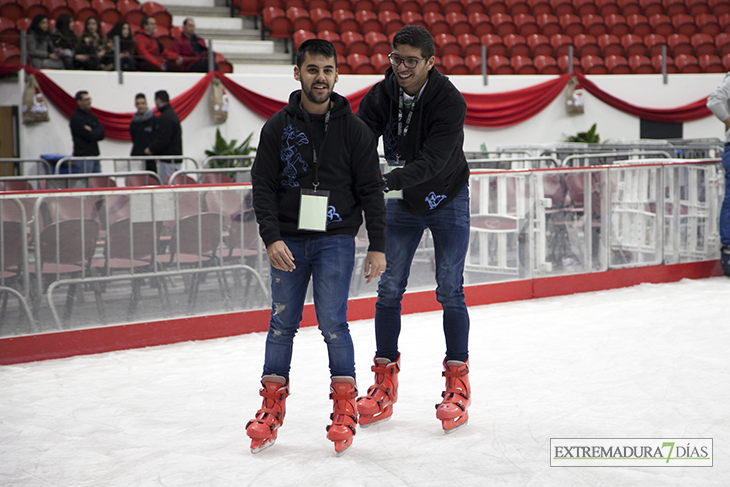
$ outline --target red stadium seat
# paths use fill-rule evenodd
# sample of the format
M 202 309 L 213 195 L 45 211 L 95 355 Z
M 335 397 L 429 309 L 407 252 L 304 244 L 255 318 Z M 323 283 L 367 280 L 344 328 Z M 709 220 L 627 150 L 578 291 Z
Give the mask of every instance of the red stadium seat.
M 574 8 L 574 14 L 579 17 L 590 14 L 600 14 L 599 10 L 594 0 L 573 0 Z
M 68 6 L 65 0 L 43 0 L 43 4 L 46 5 L 49 11 L 49 18 L 56 19 L 60 15 L 65 13 L 73 16 L 73 12 Z
M 632 15 L 639 14 L 643 11 L 639 0 L 619 0 L 617 1 L 619 8 L 619 13 L 625 17 Z
M 468 16 L 473 13 L 477 13 L 486 14 L 487 10 L 485 3 L 481 0 L 461 0 L 463 8 L 463 12 Z
M 396 0 L 398 6 L 398 10 L 402 14 L 406 11 L 413 11 L 420 12 L 422 8 L 418 0 Z
M 465 57 L 464 61 L 470 74 L 482 74 L 481 65 L 481 55 L 470 55 Z
M 584 28 L 580 18 L 575 15 L 566 14 L 559 17 L 558 19 L 560 24 L 562 28 L 562 32 L 567 36 L 574 37 L 579 34 L 583 33 Z
M 620 40 L 618 37 L 612 34 L 604 34 L 604 35 L 597 37 L 596 40 L 599 47 L 601 56 L 605 57 L 612 55 L 619 56 L 623 56 L 624 50 Z
M 701 14 L 695 17 L 695 22 L 698 28 L 699 32 L 713 36 L 717 36 L 721 31 L 720 25 L 718 21 L 717 17 L 711 14 Z
M 726 33 L 720 33 L 715 39 L 715 45 L 717 49 L 719 56 L 723 57 L 727 54 L 730 54 L 730 34 Z
M 629 28 L 629 33 L 643 37 L 651 33 L 652 33 L 652 28 L 646 16 L 639 14 L 633 14 L 626 17 L 626 21 Z
M 262 19 L 263 27 L 269 30 L 269 36 L 273 38 L 289 38 L 291 31 L 291 23 L 286 14 L 281 8 L 275 7 L 264 7 L 262 14 Z
M 350 0 L 331 0 L 329 4 L 329 8 L 333 12 L 340 9 L 344 10 L 353 11 L 353 2 Z
M 648 17 L 652 15 L 664 13 L 664 8 L 661 0 L 640 0 L 640 4 L 642 8 L 643 14 Z
M 648 51 L 647 56 L 651 57 L 657 55 L 661 54 L 661 46 L 667 44 L 666 37 L 661 35 L 655 34 L 651 34 L 644 37 L 644 43 Z
M 300 29 L 292 33 L 292 38 L 293 48 L 295 52 L 299 49 L 299 47 L 304 41 L 317 38 L 317 35 L 313 32 L 308 30 Z
M 485 46 L 487 51 L 487 56 L 505 56 L 507 51 L 506 47 L 501 37 L 495 34 L 486 34 L 480 37 L 481 44 Z
M 655 55 L 651 57 L 652 65 L 657 73 L 662 73 L 662 55 Z M 667 73 L 676 73 L 678 72 L 673 59 L 671 56 L 666 56 L 666 67 Z
M 445 15 L 449 13 L 464 13 L 464 7 L 461 0 L 437 0 L 440 5 L 440 11 Z
M 726 13 L 728 14 L 723 14 L 719 16 L 718 17 L 718 21 L 722 32 L 730 32 L 730 13 Z
M 623 36 L 622 36 L 620 41 L 624 52 L 627 56 L 636 56 L 634 55 L 647 56 L 648 50 L 643 38 L 640 36 L 632 34 L 628 34 Z
M 338 10 L 334 10 L 332 14 L 334 19 L 337 24 L 336 30 L 341 34 L 349 31 L 351 32 L 358 31 L 360 27 L 357 21 L 353 12 L 349 10 L 340 9 Z
M 709 0 L 708 4 L 711 10 L 712 14 L 719 18 L 722 14 L 730 14 L 730 2 L 727 2 L 727 0 Z
M 647 56 L 641 55 L 630 55 L 628 58 L 629 68 L 630 66 L 632 74 L 650 74 L 655 72 L 651 64 L 651 60 Z
M 377 15 L 374 11 L 370 10 L 360 10 L 355 13 L 355 18 L 358 22 L 360 27 L 359 31 L 363 33 L 371 31 L 383 32 L 383 27 Z
M 493 24 L 487 15 L 483 13 L 477 12 L 473 12 L 468 15 L 468 19 L 472 29 L 472 33 L 478 37 L 487 34 L 493 34 L 494 32 Z
M 380 11 L 378 14 L 378 18 L 380 22 L 383 27 L 383 33 L 388 34 L 394 33 L 402 28 L 404 24 L 399 13 L 392 11 Z
M 441 63 L 445 70 L 445 74 L 456 75 L 464 75 L 469 74 L 469 69 L 466 65 L 463 58 L 457 55 L 453 55 L 449 54 L 442 57 L 441 59 Z
M 528 0 L 529 9 L 527 13 L 529 13 L 535 16 L 542 14 L 548 13 L 552 13 L 552 7 L 550 4 L 550 0 Z
M 426 24 L 424 20 L 422 15 L 418 12 L 410 11 L 406 11 L 401 14 L 401 19 L 405 25 L 417 25 L 426 28 Z
M 688 37 L 690 37 L 696 33 L 697 33 L 698 29 L 693 17 L 685 14 L 678 14 L 671 17 L 671 18 L 675 33 L 683 34 Z
M 558 56 L 557 59 L 558 66 L 563 73 L 569 73 L 570 63 L 569 57 L 566 55 L 564 56 Z M 573 56 L 572 61 L 572 73 L 584 73 L 582 68 L 579 59 Z
M 93 16 L 98 18 L 99 16 L 98 12 L 92 8 L 90 0 L 66 0 L 69 7 L 73 12 L 73 16 L 74 20 L 84 21 L 89 17 Z
M 172 16 L 163 5 L 153 1 L 146 1 L 140 5 L 141 11 L 146 15 L 154 17 L 158 25 L 168 28 L 172 25 Z
M 692 55 L 693 49 L 689 39 L 686 35 L 674 33 L 667 37 L 668 53 L 675 58 L 675 65 L 676 63 L 676 57 L 681 54 Z
M 311 17 L 306 9 L 292 6 L 287 8 L 286 15 L 290 23 L 292 32 L 302 29 L 312 31 L 314 30 L 314 24 Z
M 517 33 L 525 37 L 530 35 L 539 33 L 540 31 L 534 16 L 529 14 L 518 14 L 512 18 L 517 29 Z
M 43 4 L 41 0 L 17 0 L 17 3 L 22 7 L 24 12 L 24 16 L 32 19 L 36 15 L 42 14 L 48 16 L 50 12 L 47 6 Z
M 486 12 L 490 17 L 494 15 L 499 13 L 504 14 L 508 14 L 509 10 L 505 0 L 483 0 L 486 7 Z
M 585 74 L 608 74 L 608 70 L 602 58 L 598 56 L 589 55 L 581 57 L 580 62 L 582 69 Z
M 722 60 L 717 55 L 713 54 L 703 54 L 698 56 L 698 60 L 701 71 L 705 73 L 721 73 L 725 72 L 724 65 L 723 67 Z
M 457 41 L 461 48 L 462 53 L 466 56 L 475 55 L 481 55 L 481 43 L 479 37 L 471 34 L 462 34 L 457 37 Z
M 536 17 L 536 21 L 540 32 L 542 34 L 549 38 L 556 34 L 562 33 L 562 28 L 557 16 L 550 14 L 541 14 Z M 573 14 L 563 14 L 569 16 Z
M 20 47 L 20 30 L 16 26 L 16 22 L 9 18 L 5 17 L 0 17 L 0 44 L 5 45 Z
M 375 11 L 375 0 L 351 0 L 352 10 L 356 12 L 362 10 Z M 303 0 L 301 1 L 307 1 Z
M 541 34 L 534 34 L 526 37 L 527 44 L 530 49 L 530 55 L 534 57 L 539 56 L 552 56 L 554 52 L 549 39 L 545 36 Z
M 707 0 L 684 0 L 688 11 L 688 14 L 696 18 L 698 15 L 711 13 L 712 10 Z
M 608 28 L 608 33 L 620 37 L 630 32 L 629 27 L 626 20 L 622 15 L 616 14 L 611 14 L 604 18 L 606 25 Z
M 517 56 L 529 56 L 530 52 L 530 49 L 524 37 L 518 34 L 508 34 L 502 38 L 504 44 L 507 49 L 507 54 L 506 56 L 511 58 Z
M 725 54 L 722 58 L 722 60 L 723 66 L 726 71 L 730 71 L 730 52 L 729 54 Z
M 671 18 L 675 15 L 682 14 L 687 14 L 687 8 L 685 4 L 685 0 L 663 0 L 663 13 Z
M 557 62 L 554 57 L 548 56 L 540 55 L 533 58 L 533 64 L 537 70 L 538 74 L 560 74 L 560 69 L 557 64 Z
M 514 17 L 519 14 L 525 14 L 530 13 L 530 7 L 527 0 L 504 0 L 507 6 L 507 13 Z
M 330 31 L 337 31 L 337 22 L 333 18 L 332 13 L 330 10 L 323 8 L 315 8 L 310 10 L 309 13 L 313 27 L 312 31 L 318 32 L 327 30 Z
M 441 4 L 439 0 L 418 0 L 421 7 L 420 11 L 423 13 L 434 12 L 443 13 L 442 11 Z
M 11 66 L 21 66 L 20 50 L 17 46 L 3 43 L 0 46 L 0 64 Z
M 371 65 L 375 68 L 376 73 L 384 73 L 390 65 L 389 59 L 386 54 L 377 53 L 370 56 L 370 61 Z
M 345 51 L 349 54 L 369 54 L 369 48 L 364 39 L 364 37 L 360 32 L 348 31 L 340 33 L 341 40 L 345 47 Z
M 489 55 L 487 61 L 487 71 L 492 74 L 514 74 L 514 69 L 511 67 L 509 59 L 503 56 L 497 55 Z
M 234 0 L 233 4 L 238 7 L 238 14 L 244 16 L 249 16 L 258 17 L 260 13 L 263 6 L 261 0 Z
M 551 9 L 551 13 L 557 16 L 568 14 L 575 14 L 576 9 L 572 0 L 550 0 Z
M 446 21 L 444 16 L 440 13 L 436 12 L 426 12 L 423 17 L 426 24 L 427 28 L 432 35 L 435 35 L 443 33 L 449 33 L 450 29 L 449 25 Z
M 116 4 L 117 9 L 122 16 L 122 18 L 132 25 L 140 26 L 141 20 L 145 15 L 141 10 L 139 5 L 136 1 L 132 0 L 119 0 Z
M 317 38 L 329 41 L 333 44 L 339 57 L 347 54 L 344 43 L 341 40 L 340 34 L 334 31 L 325 30 L 317 33 Z
M 518 55 L 510 58 L 510 64 L 516 74 L 538 74 L 537 68 L 533 64 L 531 57 Z
M 717 51 L 716 48 L 713 37 L 707 34 L 697 33 L 690 38 L 690 42 L 693 48 L 694 54 L 698 56 L 703 55 L 710 54 L 715 55 Z
M 580 34 L 573 38 L 574 50 L 574 54 L 578 57 L 583 57 L 589 55 L 598 56 L 601 52 L 595 37 L 587 34 Z
M 517 30 L 513 20 L 511 16 L 507 14 L 498 13 L 490 16 L 491 20 L 494 26 L 496 34 L 502 37 L 506 36 L 508 34 L 513 34 L 517 32 Z
M 376 74 L 377 72 L 374 66 L 371 64 L 370 59 L 366 54 L 352 53 L 347 56 L 347 63 L 352 70 L 352 74 Z
M 589 14 L 582 17 L 581 20 L 583 27 L 583 33 L 591 35 L 595 37 L 602 35 L 608 32 L 608 27 L 603 17 L 599 15 Z
M 468 18 L 465 14 L 457 12 L 449 12 L 444 15 L 445 19 L 450 28 L 449 34 L 450 33 L 456 36 L 466 33 L 472 33 L 472 28 Z
M 674 32 L 674 28 L 669 17 L 663 14 L 655 14 L 648 16 L 649 22 L 653 30 L 653 33 L 661 35 L 665 37 L 673 33 Z
M 398 3 L 394 0 L 376 0 L 375 4 L 375 8 L 374 10 L 378 12 L 387 11 L 398 12 Z
M 11 20 L 14 22 L 21 18 L 23 18 L 25 14 L 23 7 L 18 4 L 14 2 L 4 2 L 0 7 L 0 16 Z
M 283 7 L 280 7 L 285 11 L 292 7 L 300 8 L 305 10 L 308 9 L 307 4 L 308 2 L 305 0 L 283 0 Z
M 698 60 L 695 56 L 688 54 L 680 54 L 674 57 L 674 63 L 679 73 L 697 73 L 701 72 L 701 69 Z
M 595 0 L 598 11 L 598 15 L 605 17 L 609 15 L 616 14 L 620 14 L 620 9 L 618 3 L 614 0 Z
M 610 74 L 631 74 L 631 69 L 629 65 L 628 61 L 625 57 L 618 55 L 609 55 L 605 57 L 604 61 L 606 68 Z
M 569 46 L 573 44 L 572 38 L 566 35 L 562 34 L 556 34 L 550 37 L 550 43 L 556 56 L 562 56 L 567 55 L 569 50 Z
M 378 53 L 388 55 L 391 51 L 391 45 L 386 35 L 380 32 L 370 31 L 363 36 L 365 41 L 369 48 L 369 54 Z
M 460 56 L 462 51 L 461 47 L 458 43 L 456 37 L 451 34 L 441 33 L 433 36 L 436 53 L 439 56 L 443 57 L 447 55 L 453 55 Z

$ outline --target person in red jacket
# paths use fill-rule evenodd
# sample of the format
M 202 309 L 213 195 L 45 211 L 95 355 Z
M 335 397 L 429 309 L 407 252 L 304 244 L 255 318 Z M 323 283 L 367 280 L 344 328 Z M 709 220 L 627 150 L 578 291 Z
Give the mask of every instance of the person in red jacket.
M 183 62 L 183 58 L 171 51 L 164 48 L 154 35 L 156 28 L 156 20 L 150 16 L 144 16 L 141 22 L 142 29 L 135 34 L 134 39 L 136 42 L 137 68 L 142 71 L 180 71 Z
M 208 48 L 205 40 L 195 34 L 195 21 L 191 18 L 186 18 L 183 22 L 183 26 L 181 34 L 175 40 L 173 46 L 173 50 L 175 54 L 183 58 L 183 63 L 182 70 L 192 72 L 208 72 Z M 214 66 L 214 71 L 219 69 L 217 61 Z

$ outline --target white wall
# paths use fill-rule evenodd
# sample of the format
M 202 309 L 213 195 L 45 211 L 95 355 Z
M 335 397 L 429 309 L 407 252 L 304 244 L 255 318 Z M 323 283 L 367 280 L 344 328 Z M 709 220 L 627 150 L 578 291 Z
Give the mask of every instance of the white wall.
M 492 129 L 465 126 L 465 151 L 478 151 L 483 142 L 491 150 L 501 146 L 557 142 L 574 133 L 586 130 L 595 122 L 602 141 L 639 139 L 639 119 L 614 109 L 586 93 L 585 98 L 585 114 L 568 116 L 564 107 L 565 92 L 542 112 L 528 121 L 512 127 Z M 45 70 L 45 74 L 70 95 L 81 89 L 89 90 L 95 108 L 121 113 L 134 112 L 134 95 L 143 91 L 151 103 L 155 90 L 166 89 L 172 98 L 190 89 L 202 75 L 198 74 L 177 74 L 124 73 L 123 84 L 118 84 L 117 73 Z M 647 108 L 668 108 L 681 106 L 708 96 L 722 81 L 724 74 L 684 74 L 670 75 L 668 85 L 663 85 L 661 75 L 617 75 L 589 76 L 601 89 L 627 102 Z M 212 146 L 217 126 L 226 139 L 244 139 L 253 131 L 256 143 L 264 119 L 251 111 L 232 96 L 228 121 L 218 127 L 209 115 L 209 92 L 183 123 L 184 154 L 200 161 L 204 160 L 204 151 Z M 20 130 L 21 158 L 35 158 L 47 153 L 71 154 L 72 144 L 67 118 L 51 103 L 50 122 L 32 125 L 22 125 Z M 461 91 L 467 93 L 501 93 L 535 85 L 555 78 L 551 76 L 490 76 L 485 87 L 480 76 L 452 76 L 452 80 Z M 300 87 L 291 74 L 267 74 L 251 73 L 228 75 L 237 83 L 256 93 L 283 101 L 287 100 L 289 93 Z M 712 116 L 684 124 L 684 138 L 724 137 L 723 125 Z M 342 75 L 335 91 L 345 95 L 355 92 L 380 80 L 381 76 Z M 0 82 L 0 106 L 21 105 L 23 72 L 16 83 L 6 79 Z M 100 143 L 101 155 L 111 157 L 128 155 L 132 143 L 108 139 Z

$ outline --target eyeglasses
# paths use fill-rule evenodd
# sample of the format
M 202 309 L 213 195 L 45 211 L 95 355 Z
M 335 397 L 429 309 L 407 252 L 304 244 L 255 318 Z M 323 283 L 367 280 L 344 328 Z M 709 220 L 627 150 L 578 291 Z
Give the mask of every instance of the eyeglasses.
M 425 60 L 425 57 L 418 59 L 414 59 L 410 58 L 406 59 L 402 59 L 392 53 L 388 55 L 388 57 L 391 65 L 395 68 L 399 66 L 400 64 L 404 64 L 407 69 L 412 69 L 416 68 L 419 62 Z

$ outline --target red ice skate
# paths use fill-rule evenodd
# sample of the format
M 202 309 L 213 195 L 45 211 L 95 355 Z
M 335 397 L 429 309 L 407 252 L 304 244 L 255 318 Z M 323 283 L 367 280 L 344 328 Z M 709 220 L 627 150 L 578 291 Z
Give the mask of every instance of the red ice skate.
M 445 433 L 450 433 L 464 426 L 468 421 L 468 408 L 471 402 L 470 398 L 469 367 L 468 362 L 464 362 L 452 360 L 446 361 L 445 359 L 443 376 L 445 377 L 446 389 L 442 394 L 443 400 L 441 403 L 436 405 L 436 414 L 438 419 L 442 421 L 442 426 Z
M 374 364 L 371 369 L 375 374 L 375 383 L 369 388 L 366 396 L 358 398 L 357 406 L 359 414 L 359 422 L 361 427 L 365 428 L 375 423 L 387 420 L 392 416 L 393 410 L 393 406 L 396 402 L 398 398 L 398 374 L 400 370 L 400 354 L 397 360 L 393 362 L 386 358 L 374 358 Z
M 262 388 L 259 393 L 263 398 L 262 406 L 256 414 L 256 418 L 248 422 L 246 429 L 247 435 L 252 439 L 250 448 L 252 453 L 257 453 L 273 445 L 277 438 L 279 428 L 283 423 L 286 410 L 285 401 L 289 394 L 288 381 L 283 377 L 275 375 L 267 375 L 262 377 Z
M 354 378 L 341 376 L 332 377 L 330 398 L 333 400 L 333 412 L 330 417 L 332 424 L 327 427 L 327 438 L 334 442 L 335 449 L 337 456 L 341 456 L 353 443 L 353 438 L 356 433 L 357 415 L 356 399 L 358 394 Z

